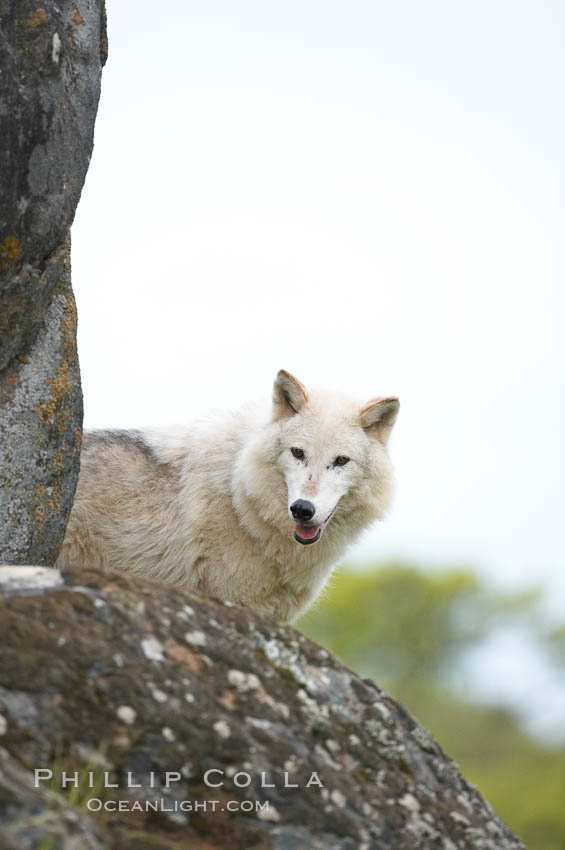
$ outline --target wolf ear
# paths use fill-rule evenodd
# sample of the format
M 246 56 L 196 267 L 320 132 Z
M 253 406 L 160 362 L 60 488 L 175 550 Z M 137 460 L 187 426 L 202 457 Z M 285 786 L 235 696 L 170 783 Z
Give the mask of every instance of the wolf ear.
M 395 397 L 388 397 L 374 399 L 370 401 L 364 406 L 360 412 L 360 419 L 362 427 L 369 432 L 375 434 L 381 442 L 386 444 L 396 419 L 399 408 L 399 400 Z
M 273 421 L 291 416 L 298 413 L 308 398 L 305 388 L 294 376 L 284 370 L 280 370 L 277 375 L 274 383 L 273 392 Z

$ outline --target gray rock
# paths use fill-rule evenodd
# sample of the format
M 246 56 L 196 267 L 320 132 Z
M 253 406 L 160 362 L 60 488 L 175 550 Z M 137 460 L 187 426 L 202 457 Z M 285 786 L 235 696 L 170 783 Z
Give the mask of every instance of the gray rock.
M 45 0 L 40 3 L 27 0 L 1 0 L 0 5 L 0 216 L 0 517 L 0 562 L 50 564 L 55 560 L 73 498 L 78 472 L 82 418 L 82 400 L 76 345 L 76 312 L 71 287 L 69 248 L 69 232 L 91 156 L 102 65 L 106 52 L 104 0 Z
M 18 591 L 0 578 L 0 742 L 6 763 L 16 762 L 25 775 L 20 777 L 21 796 L 0 783 L 0 822 L 20 848 L 33 848 L 55 836 L 53 847 L 62 847 L 69 828 L 69 808 L 77 811 L 76 834 L 90 835 L 88 847 L 136 850 L 189 847 L 193 850 L 360 850 L 524 850 L 522 846 L 430 736 L 400 705 L 369 681 L 362 680 L 301 634 L 245 610 L 169 586 L 161 586 L 132 576 L 75 570 L 63 574 L 64 585 L 48 586 L 42 578 Z M 89 799 L 115 806 L 123 800 L 124 810 L 89 814 Z M 61 788 L 62 770 L 82 781 L 79 790 Z M 50 780 L 33 789 L 34 768 L 53 772 Z M 60 818 L 56 816 L 43 795 L 58 794 Z M 229 800 L 250 810 L 228 812 Z M 183 801 L 192 801 L 192 811 L 183 811 Z
M 26 566 L 0 566 L 0 586 L 2 595 L 7 595 L 11 592 L 20 593 L 23 591 L 36 592 L 55 586 L 62 584 L 63 580 L 61 574 L 56 570 L 46 567 Z
M 21 766 L 18 761 L 0 746 L 0 796 L 5 807 L 17 812 L 14 821 L 2 823 L 0 827 L 0 847 L 4 850 L 25 850 L 32 847 L 49 849 L 62 848 L 73 850 L 94 850 L 105 847 L 103 832 L 92 819 L 67 802 L 62 795 L 54 791 L 34 787 L 34 775 Z

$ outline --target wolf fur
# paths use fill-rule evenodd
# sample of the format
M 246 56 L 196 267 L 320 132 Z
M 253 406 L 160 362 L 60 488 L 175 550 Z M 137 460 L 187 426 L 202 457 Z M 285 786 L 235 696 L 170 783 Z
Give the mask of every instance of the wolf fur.
M 128 570 L 146 578 L 188 586 L 288 623 L 304 612 L 320 592 L 347 546 L 374 520 L 382 518 L 390 503 L 392 474 L 386 445 L 398 411 L 397 398 L 378 398 L 363 406 L 337 395 L 307 391 L 296 378 L 281 370 L 274 383 L 272 409 L 265 414 L 251 409 L 214 418 L 184 427 L 135 431 L 85 431 L 76 496 L 57 566 L 86 564 L 104 569 Z

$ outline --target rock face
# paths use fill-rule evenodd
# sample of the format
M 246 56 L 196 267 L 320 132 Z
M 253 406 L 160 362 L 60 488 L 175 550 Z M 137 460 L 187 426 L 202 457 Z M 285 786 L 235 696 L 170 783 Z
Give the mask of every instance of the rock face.
M 19 567 L 0 569 L 0 818 L 3 846 L 17 848 L 48 847 L 193 850 L 423 850 L 519 850 L 522 846 L 430 737 L 393 699 L 340 665 L 331 655 L 289 627 L 281 627 L 247 611 L 168 586 L 161 586 L 130 576 L 76 570 L 60 575 L 55 570 Z
M 102 68 L 106 55 L 104 0 L 41 0 L 0 0 L 0 66 L 2 70 L 0 106 L 0 517 L 0 563 L 54 563 L 76 486 L 82 419 L 82 399 L 76 347 L 76 312 L 71 287 L 69 248 L 69 232 L 91 155 Z

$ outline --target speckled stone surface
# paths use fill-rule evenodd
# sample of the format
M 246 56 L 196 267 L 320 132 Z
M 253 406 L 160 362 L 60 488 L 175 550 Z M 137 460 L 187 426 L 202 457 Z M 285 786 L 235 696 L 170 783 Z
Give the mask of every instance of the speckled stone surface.
M 19 848 L 34 848 L 53 835 L 53 847 L 118 847 L 122 850 L 189 847 L 193 850 L 421 850 L 519 850 L 522 846 L 429 735 L 402 707 L 370 681 L 360 679 L 329 654 L 290 627 L 282 627 L 242 609 L 130 576 L 75 570 L 63 574 L 64 584 L 50 584 L 44 571 L 18 589 L 0 569 L 0 776 L 17 775 L 22 794 L 14 794 L 9 782 L 0 782 L 0 823 Z M 34 789 L 33 769 L 78 772 L 83 781 L 91 771 L 95 788 L 71 795 L 56 782 Z M 87 799 L 124 800 L 124 812 L 87 813 Z M 144 812 L 145 803 L 165 800 L 165 810 Z M 252 806 L 251 811 L 228 811 L 229 800 Z M 199 811 L 182 811 L 184 800 L 201 803 Z M 118 788 L 99 787 L 103 771 Z M 208 787 L 204 779 L 207 770 L 218 770 L 209 777 L 221 787 Z M 216 811 L 201 805 L 218 800 Z M 167 788 L 167 771 L 175 777 Z
M 78 476 L 82 413 L 82 400 L 76 344 L 76 312 L 71 286 L 69 232 L 92 153 L 94 123 L 100 90 L 101 69 L 106 55 L 104 0 L 41 0 L 0 0 L 0 55 L 1 81 L 0 104 L 0 517 L 0 563 L 53 564 L 63 535 Z

